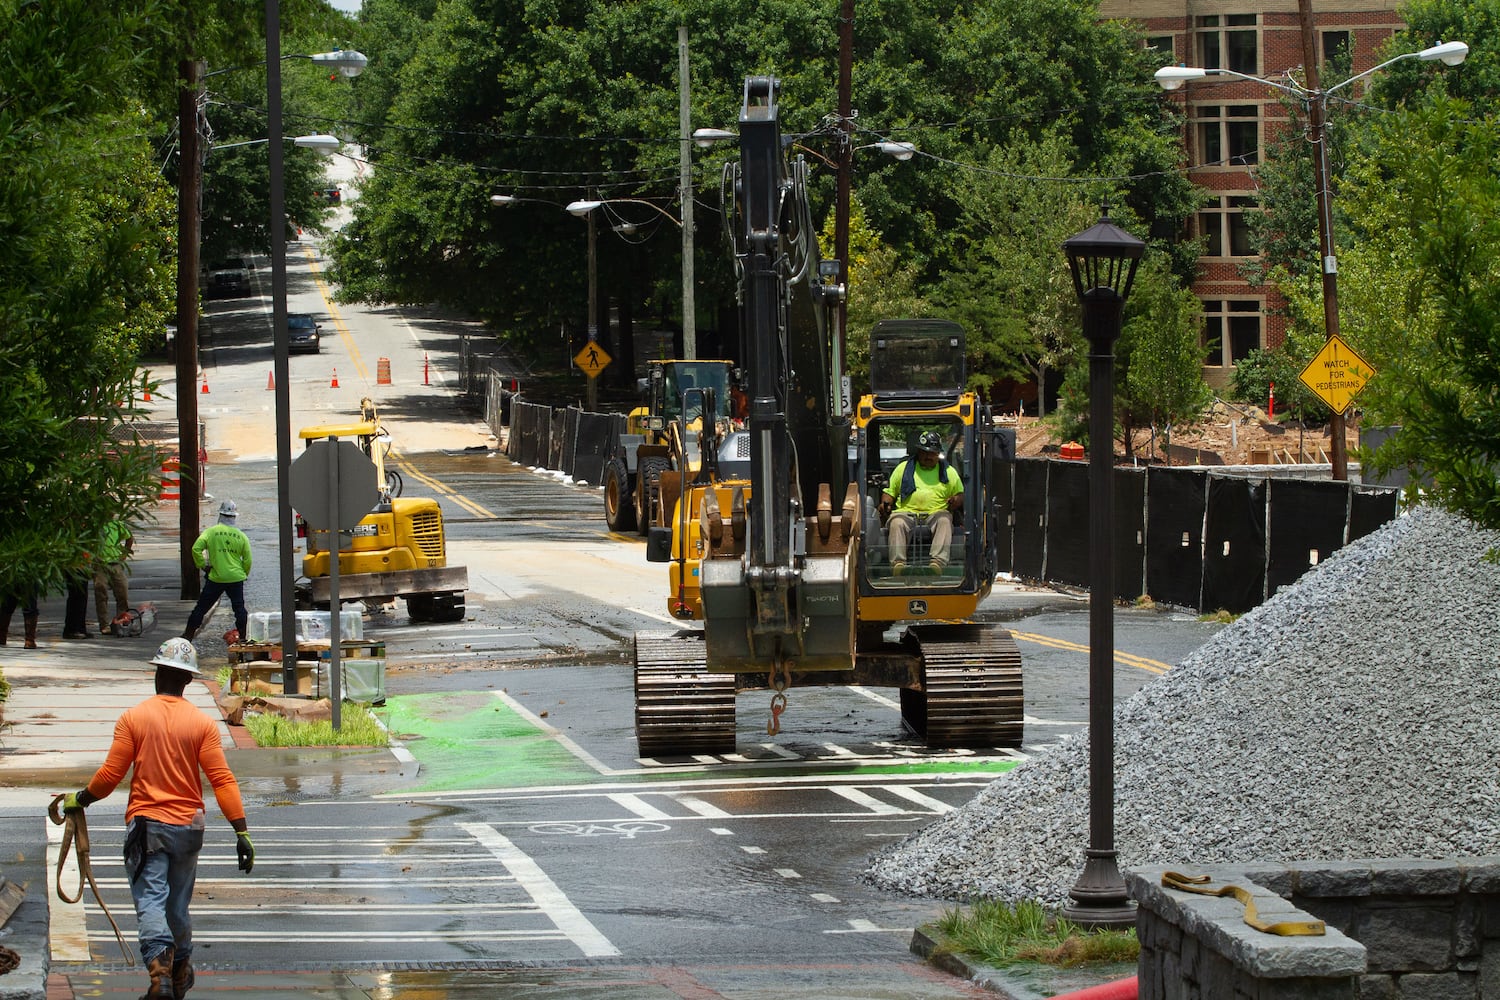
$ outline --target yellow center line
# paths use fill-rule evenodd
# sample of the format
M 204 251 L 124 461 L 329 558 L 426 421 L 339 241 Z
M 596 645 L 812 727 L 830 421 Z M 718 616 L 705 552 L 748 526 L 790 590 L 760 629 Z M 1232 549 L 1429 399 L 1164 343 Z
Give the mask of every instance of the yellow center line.
M 1170 664 L 1115 649 L 1113 657 L 1116 662 L 1124 666 L 1135 667 L 1156 674 L 1164 674 L 1172 668 Z M 1014 638 L 1057 649 L 1087 653 L 1089 648 L 1086 644 L 1080 644 L 1045 635 L 1012 631 Z
M 435 491 L 444 499 L 448 500 L 479 517 L 492 518 L 498 516 L 480 504 L 459 493 L 440 481 L 416 468 L 409 460 L 392 449 L 387 455 L 403 474 L 424 484 Z
M 308 261 L 310 270 L 331 320 L 337 329 L 355 367 L 357 375 L 366 382 L 369 380 L 369 372 L 357 347 L 351 331 L 334 301 L 331 288 L 323 278 L 321 266 L 311 248 L 304 246 L 303 252 Z

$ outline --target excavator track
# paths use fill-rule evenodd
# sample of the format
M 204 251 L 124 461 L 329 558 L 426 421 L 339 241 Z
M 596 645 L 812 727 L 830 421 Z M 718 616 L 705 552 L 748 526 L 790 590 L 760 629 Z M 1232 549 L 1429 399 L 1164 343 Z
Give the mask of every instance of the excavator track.
M 901 690 L 902 717 L 908 726 L 925 737 L 929 747 L 1020 747 L 1023 734 L 1023 688 L 1020 653 L 1009 631 L 997 625 L 972 623 L 912 626 L 905 639 L 921 656 L 923 691 Z
M 735 709 L 736 683 L 735 674 L 706 672 L 706 643 L 702 631 L 682 630 L 671 632 L 642 632 L 635 635 L 635 718 L 639 755 L 652 756 L 734 752 L 736 738 Z

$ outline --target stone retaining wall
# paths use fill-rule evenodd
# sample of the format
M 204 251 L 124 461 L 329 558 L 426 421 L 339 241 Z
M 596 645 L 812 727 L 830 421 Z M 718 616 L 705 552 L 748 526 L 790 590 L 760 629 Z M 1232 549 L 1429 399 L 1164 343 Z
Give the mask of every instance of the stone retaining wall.
M 1336 997 L 1384 1000 L 1500 1000 L 1500 857 L 1444 860 L 1394 859 L 1301 862 L 1290 865 L 1184 866 L 1140 868 L 1126 875 L 1131 893 L 1141 906 L 1137 926 L 1141 944 L 1139 971 L 1142 998 L 1253 1000 L 1331 1000 Z M 1254 930 L 1244 923 L 1240 902 L 1162 888 L 1161 876 L 1167 869 L 1212 876 L 1215 885 L 1234 884 L 1250 890 L 1261 915 L 1272 920 L 1322 919 L 1328 927 L 1323 937 L 1279 937 Z

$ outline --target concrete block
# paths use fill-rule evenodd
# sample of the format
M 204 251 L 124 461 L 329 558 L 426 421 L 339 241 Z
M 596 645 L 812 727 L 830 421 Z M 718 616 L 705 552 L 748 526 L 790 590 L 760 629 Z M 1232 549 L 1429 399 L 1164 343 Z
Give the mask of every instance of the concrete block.
M 1296 891 L 1298 895 L 1349 897 L 1370 895 L 1372 890 L 1373 871 L 1369 863 L 1362 861 L 1342 861 L 1318 860 L 1302 862 L 1296 870 Z
M 1490 856 L 1460 860 L 1459 864 L 1463 874 L 1465 890 L 1474 893 L 1483 893 L 1500 894 L 1500 857 Z
M 1358 979 L 1358 995 L 1361 1000 L 1395 1000 L 1399 996 L 1394 978 L 1385 974 L 1366 974 Z
M 1400 1000 L 1478 1000 L 1477 979 L 1474 975 L 1455 973 L 1414 973 L 1398 977 L 1397 982 Z
M 1426 859 L 1386 859 L 1372 861 L 1371 892 L 1376 895 L 1455 895 L 1463 886 L 1464 873 L 1456 863 L 1450 860 Z
M 1454 914 L 1452 908 L 1383 902 L 1373 902 L 1365 912 L 1360 940 L 1368 950 L 1370 972 L 1438 972 L 1452 968 L 1454 960 L 1453 950 Z

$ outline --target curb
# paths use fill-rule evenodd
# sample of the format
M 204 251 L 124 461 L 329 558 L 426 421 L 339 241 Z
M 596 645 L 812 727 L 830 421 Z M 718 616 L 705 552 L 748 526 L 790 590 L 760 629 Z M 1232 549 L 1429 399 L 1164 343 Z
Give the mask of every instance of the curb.
M 46 865 L 46 840 L 38 826 L 40 821 L 32 817 L 0 818 L 0 839 L 15 847 L 15 854 L 6 860 L 0 876 L 24 888 L 26 894 L 19 907 L 6 923 L 0 944 L 16 952 L 21 960 L 18 967 L 0 977 L 0 1000 L 45 1000 L 49 965 L 49 884 Z

